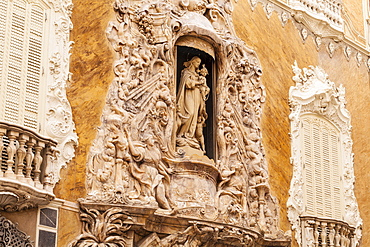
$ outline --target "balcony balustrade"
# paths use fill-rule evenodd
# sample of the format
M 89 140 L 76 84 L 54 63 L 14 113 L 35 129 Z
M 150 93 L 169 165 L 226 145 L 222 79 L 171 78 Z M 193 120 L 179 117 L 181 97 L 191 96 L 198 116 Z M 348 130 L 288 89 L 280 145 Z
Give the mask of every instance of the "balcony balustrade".
M 52 173 L 50 173 L 54 157 L 54 152 L 57 142 L 51 139 L 40 135 L 29 129 L 17 125 L 4 122 L 0 122 L 0 206 L 1 210 L 16 211 L 41 205 L 45 205 L 55 198 L 53 191 L 53 186 L 50 182 Z
M 333 36 L 334 34 L 338 35 L 343 32 L 344 28 L 344 22 L 342 16 L 342 10 L 343 8 L 341 0 L 290 0 L 290 4 L 294 11 L 293 15 L 296 20 L 305 24 L 311 31 L 320 36 Z M 327 29 L 330 26 L 332 30 Z
M 319 218 L 315 217 L 303 216 L 305 217 L 301 217 L 302 233 L 302 247 L 355 247 L 354 238 L 354 234 L 355 228 L 350 226 L 345 222 L 332 219 Z

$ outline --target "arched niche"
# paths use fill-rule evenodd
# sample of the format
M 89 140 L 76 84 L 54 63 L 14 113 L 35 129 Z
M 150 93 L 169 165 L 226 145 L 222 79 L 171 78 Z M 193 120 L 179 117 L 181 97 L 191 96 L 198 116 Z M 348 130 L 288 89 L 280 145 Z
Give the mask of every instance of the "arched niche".
M 216 87 L 216 69 L 215 52 L 213 46 L 208 42 L 200 38 L 189 36 L 183 36 L 178 39 L 175 46 L 175 56 L 176 64 L 175 68 L 176 88 L 176 98 L 179 99 L 180 84 L 182 72 L 186 67 L 185 64 L 190 61 L 195 57 L 200 58 L 200 65 L 197 74 L 202 73 L 201 70 L 207 74 L 203 74 L 205 78 L 207 87 L 209 88 L 209 92 L 205 98 L 203 99 L 205 104 L 205 109 L 207 117 L 204 122 L 203 127 L 200 127 L 195 131 L 203 134 L 202 140 L 198 140 L 200 147 L 200 151 L 204 151 L 204 154 L 193 148 L 186 148 L 175 141 L 176 148 L 179 153 L 186 152 L 183 154 L 191 156 L 192 154 L 204 155 L 209 158 L 210 159 L 215 159 L 215 139 L 216 141 L 215 133 L 216 121 L 215 123 L 216 99 L 216 93 L 215 95 Z M 175 133 L 177 134 L 179 127 L 175 124 Z

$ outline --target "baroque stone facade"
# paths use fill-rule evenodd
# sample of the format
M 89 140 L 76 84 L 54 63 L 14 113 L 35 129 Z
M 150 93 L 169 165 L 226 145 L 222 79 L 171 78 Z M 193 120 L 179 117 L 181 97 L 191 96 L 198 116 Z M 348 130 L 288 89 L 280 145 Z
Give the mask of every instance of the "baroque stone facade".
M 87 246 L 91 243 L 114 244 L 109 246 L 230 246 L 267 246 L 271 241 L 277 246 L 287 246 L 290 242 L 278 228 L 278 210 L 276 200 L 270 194 L 267 166 L 261 141 L 260 121 L 262 104 L 265 99 L 264 90 L 261 80 L 262 70 L 255 52 L 247 47 L 236 37 L 231 20 L 232 4 L 228 1 L 209 2 L 201 0 L 179 1 L 158 1 L 154 3 L 147 1 L 135 1 L 129 2 L 117 0 L 114 4 L 117 20 L 109 24 L 106 34 L 118 56 L 113 65 L 115 77 L 109 89 L 102 117 L 102 123 L 90 152 L 87 164 L 87 197 L 81 201 L 81 218 L 84 223 L 83 234 L 70 246 Z

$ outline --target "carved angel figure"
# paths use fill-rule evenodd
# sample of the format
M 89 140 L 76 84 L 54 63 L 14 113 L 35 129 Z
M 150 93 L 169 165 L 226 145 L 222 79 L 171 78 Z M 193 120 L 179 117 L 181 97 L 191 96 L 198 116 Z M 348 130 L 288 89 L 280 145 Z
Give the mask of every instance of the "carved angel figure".
M 205 151 L 203 132 L 203 128 L 207 117 L 205 102 L 207 99 L 210 90 L 206 83 L 206 79 L 205 77 L 208 73 L 207 69 L 203 66 L 202 70 L 198 70 L 201 63 L 201 59 L 195 55 L 191 60 L 184 63 L 185 67 L 181 73 L 181 78 L 179 88 L 177 95 L 177 120 L 176 143 L 177 146 L 187 146 Z

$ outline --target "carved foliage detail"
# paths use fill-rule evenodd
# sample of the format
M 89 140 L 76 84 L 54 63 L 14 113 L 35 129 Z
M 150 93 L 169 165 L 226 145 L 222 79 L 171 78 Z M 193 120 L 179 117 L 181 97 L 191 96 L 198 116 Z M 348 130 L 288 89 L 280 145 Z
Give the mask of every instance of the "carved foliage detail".
M 129 245 L 125 236 L 125 232 L 131 228 L 132 221 L 125 211 L 120 208 L 116 208 L 114 207 L 109 209 L 103 213 L 95 209 L 88 209 L 81 206 L 81 213 L 80 217 L 83 224 L 83 233 L 74 241 L 68 246 L 73 247 L 85 247 L 89 246 L 116 247 L 124 247 Z

